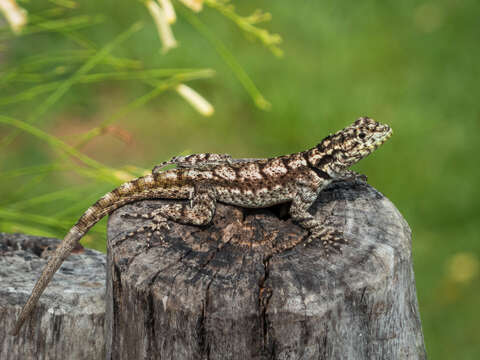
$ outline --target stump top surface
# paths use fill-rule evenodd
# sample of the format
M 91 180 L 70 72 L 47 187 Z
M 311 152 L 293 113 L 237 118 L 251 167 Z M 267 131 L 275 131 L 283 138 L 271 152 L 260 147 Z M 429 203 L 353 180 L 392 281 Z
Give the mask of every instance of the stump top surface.
M 106 259 L 105 255 L 93 250 L 83 249 L 80 245 L 75 251 L 63 264 L 40 299 L 37 307 L 17 336 L 10 335 L 19 313 L 49 257 L 61 240 L 20 234 L 0 233 L 0 316 L 0 360 L 33 359 L 37 360 L 65 358 L 72 359 L 105 359 L 104 323 L 105 313 L 105 269 Z
M 88 249 L 78 246 L 71 256 L 66 259 L 62 266 L 53 278 L 39 302 L 40 306 L 54 306 L 57 313 L 65 312 L 85 314 L 89 312 L 96 313 L 101 310 L 104 299 L 105 283 L 106 276 L 105 272 L 106 256 L 98 251 Z M 60 243 L 59 239 L 19 234 L 0 233 L 0 281 L 3 285 L 0 289 L 0 305 L 19 305 L 25 302 L 40 274 L 47 262 L 48 258 Z M 84 305 L 79 307 L 79 303 Z

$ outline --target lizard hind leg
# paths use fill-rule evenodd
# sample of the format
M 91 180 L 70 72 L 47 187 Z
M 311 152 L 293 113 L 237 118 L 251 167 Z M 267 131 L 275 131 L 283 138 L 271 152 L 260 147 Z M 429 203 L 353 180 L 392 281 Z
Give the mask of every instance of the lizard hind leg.
M 122 214 L 122 217 L 125 218 L 140 219 L 149 220 L 147 224 L 143 225 L 132 231 L 126 234 L 118 240 L 116 241 L 116 245 L 128 239 L 140 234 L 146 234 L 146 246 L 148 250 L 152 245 L 152 236 L 155 236 L 160 239 L 160 245 L 164 246 L 166 243 L 163 236 L 161 232 L 161 229 L 170 230 L 170 226 L 169 226 L 166 218 L 159 214 L 159 208 L 149 213 L 142 214 L 136 213 L 130 213 Z
M 160 205 L 160 207 L 149 213 L 143 214 L 125 214 L 121 217 L 149 220 L 149 224 L 140 227 L 134 231 L 130 232 L 117 241 L 116 244 L 124 241 L 138 234 L 146 233 L 147 239 L 147 248 L 151 246 L 151 239 L 153 235 L 160 237 L 163 245 L 165 243 L 161 231 L 162 229 L 169 230 L 170 228 L 167 222 L 169 220 L 182 224 L 195 225 L 199 226 L 208 224 L 211 220 L 215 212 L 216 204 L 216 196 L 213 188 L 205 186 L 197 186 L 190 201 L 174 202 Z
M 320 240 L 327 256 L 329 256 L 333 251 L 341 254 L 342 246 L 348 242 L 344 237 L 344 234 L 340 231 L 331 226 L 322 225 L 318 225 L 312 229 L 303 246 L 305 246 L 315 240 Z

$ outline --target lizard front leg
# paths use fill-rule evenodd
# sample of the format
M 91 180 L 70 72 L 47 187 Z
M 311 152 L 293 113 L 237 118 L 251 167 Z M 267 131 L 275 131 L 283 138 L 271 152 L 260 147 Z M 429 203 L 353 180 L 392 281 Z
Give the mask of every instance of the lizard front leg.
M 327 254 L 328 255 L 332 249 L 340 252 L 341 245 L 346 242 L 341 231 L 338 230 L 331 226 L 323 224 L 308 212 L 309 209 L 317 197 L 317 193 L 303 186 L 294 196 L 290 209 L 290 214 L 293 220 L 298 223 L 310 233 L 306 240 L 306 244 L 311 242 L 316 239 L 320 240 Z
M 216 206 L 216 193 L 213 187 L 202 185 L 197 185 L 191 199 L 187 203 L 183 202 L 178 202 L 166 204 L 162 204 L 158 209 L 146 214 L 124 214 L 125 217 L 149 219 L 151 222 L 126 235 L 116 243 L 124 241 L 128 238 L 140 233 L 146 233 L 147 237 L 147 247 L 150 247 L 151 242 L 151 238 L 153 234 L 160 236 L 160 231 L 162 228 L 169 229 L 167 219 L 181 224 L 200 225 L 205 225 L 210 222 L 215 212 Z

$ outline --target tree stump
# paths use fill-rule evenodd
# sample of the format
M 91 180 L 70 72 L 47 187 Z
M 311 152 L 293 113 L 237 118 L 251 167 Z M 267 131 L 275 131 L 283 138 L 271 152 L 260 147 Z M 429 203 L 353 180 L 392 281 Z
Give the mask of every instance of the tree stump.
M 0 324 L 0 359 L 5 360 L 16 359 L 105 359 L 104 321 L 105 313 L 105 255 L 93 250 L 84 249 L 80 246 L 63 264 L 42 296 L 31 319 L 27 321 L 17 338 L 9 333 L 13 328 L 20 311 L 45 265 L 48 257 L 61 240 L 20 234 L 0 233 Z
M 349 242 L 340 254 L 326 256 L 319 241 L 303 246 L 302 240 L 308 233 L 289 219 L 284 207 L 250 210 L 219 204 L 211 225 L 200 227 L 170 223 L 171 229 L 163 234 L 166 245 L 154 237 L 151 248 L 146 249 L 146 235 L 138 235 L 125 241 L 118 241 L 122 236 L 144 224 L 143 220 L 122 218 L 122 213 L 148 213 L 164 201 L 143 201 L 118 209 L 110 218 L 108 227 L 107 286 L 107 359 L 386 359 L 426 359 L 417 301 L 411 256 L 411 233 L 407 224 L 393 204 L 375 189 L 362 182 L 338 182 L 322 192 L 310 211 L 317 217 L 340 228 Z

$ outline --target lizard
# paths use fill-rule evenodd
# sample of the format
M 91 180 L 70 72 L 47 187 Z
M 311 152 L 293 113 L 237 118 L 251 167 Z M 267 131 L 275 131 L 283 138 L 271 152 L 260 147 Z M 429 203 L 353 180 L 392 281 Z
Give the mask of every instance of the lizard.
M 333 181 L 356 178 L 367 179 L 348 168 L 371 153 L 388 139 L 392 134 L 391 128 L 368 117 L 360 117 L 353 124 L 325 138 L 313 148 L 292 154 L 266 159 L 235 159 L 226 154 L 197 154 L 176 157 L 153 168 L 151 173 L 125 183 L 106 194 L 84 212 L 77 222 L 69 231 L 48 262 L 19 315 L 12 334 L 17 335 L 55 273 L 89 229 L 101 219 L 123 205 L 145 199 L 170 199 L 179 200 L 161 205 L 150 214 L 130 214 L 133 216 L 151 220 L 150 225 L 137 229 L 137 233 L 146 232 L 148 245 L 152 235 L 160 235 L 160 228 L 169 229 L 168 221 L 199 226 L 209 224 L 215 212 L 217 202 L 248 208 L 263 208 L 283 203 L 290 203 L 289 214 L 295 222 L 308 231 L 304 245 L 318 238 L 328 254 L 330 250 L 341 251 L 341 247 L 347 242 L 340 230 L 320 222 L 309 213 L 309 209 L 321 191 Z M 167 165 L 176 165 L 173 169 L 161 170 Z M 121 239 L 126 239 L 136 233 L 132 231 Z

